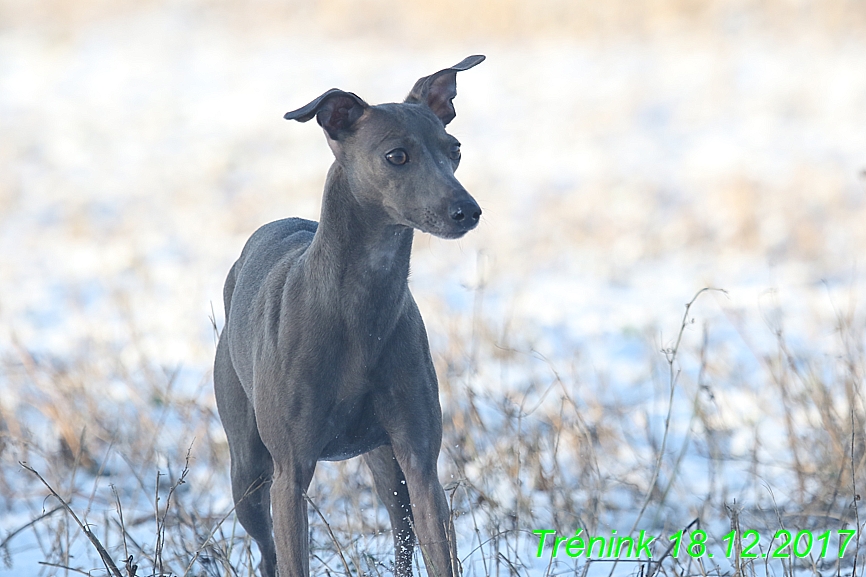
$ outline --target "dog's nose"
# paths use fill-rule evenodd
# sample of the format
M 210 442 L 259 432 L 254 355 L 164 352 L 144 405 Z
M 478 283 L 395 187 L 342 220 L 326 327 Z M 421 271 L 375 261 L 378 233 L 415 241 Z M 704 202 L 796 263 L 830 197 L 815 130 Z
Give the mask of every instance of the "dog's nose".
M 482 211 L 475 201 L 470 198 L 457 201 L 452 204 L 449 211 L 451 219 L 463 227 L 470 228 L 475 226 L 479 221 Z

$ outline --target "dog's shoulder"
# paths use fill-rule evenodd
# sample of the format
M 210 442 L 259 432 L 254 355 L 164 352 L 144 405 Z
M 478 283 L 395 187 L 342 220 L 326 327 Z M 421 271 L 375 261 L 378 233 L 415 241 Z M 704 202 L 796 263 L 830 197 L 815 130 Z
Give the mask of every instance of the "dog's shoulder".
M 307 237 L 308 234 L 314 234 L 318 226 L 318 222 L 296 217 L 292 217 L 271 222 L 261 226 L 253 233 L 247 242 L 244 251 L 245 252 L 250 248 L 254 250 L 254 247 L 258 245 L 272 245 L 276 243 L 293 240 L 296 235 L 300 237 Z
M 317 222 L 299 218 L 287 218 L 268 223 L 257 229 L 248 239 L 236 264 L 236 268 L 242 268 L 246 266 L 248 261 L 267 262 L 272 264 L 283 255 L 301 246 L 306 247 L 311 241 L 317 228 Z
M 224 291 L 224 297 L 227 304 L 235 295 L 235 291 L 240 287 L 245 302 L 251 302 L 252 298 L 260 289 L 271 271 L 282 262 L 288 266 L 309 246 L 317 228 L 317 222 L 299 218 L 287 218 L 265 224 L 255 231 L 247 241 L 239 257 L 229 273 Z

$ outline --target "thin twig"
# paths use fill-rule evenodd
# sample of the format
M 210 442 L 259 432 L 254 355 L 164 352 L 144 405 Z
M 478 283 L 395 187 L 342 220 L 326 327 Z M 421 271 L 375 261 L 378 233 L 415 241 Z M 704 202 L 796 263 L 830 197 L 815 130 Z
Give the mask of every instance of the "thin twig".
M 124 558 L 126 559 L 127 571 L 128 575 L 130 572 L 129 568 L 133 557 L 129 555 L 126 534 L 127 534 L 125 526 L 122 507 L 120 499 L 114 484 L 110 484 L 110 487 L 115 498 L 117 512 L 118 512 L 121 537 L 124 550 Z
M 40 565 L 59 568 L 64 570 L 78 573 L 92 577 L 91 572 L 80 569 L 57 563 L 53 563 L 44 561 L 39 561 L 38 564 Z
M 643 516 L 650 501 L 659 476 L 666 447 L 670 428 L 670 422 L 672 414 L 674 397 L 679 370 L 675 370 L 676 360 L 685 329 L 689 323 L 689 311 L 701 294 L 708 291 L 719 291 L 725 294 L 728 293 L 723 289 L 704 287 L 697 292 L 689 302 L 685 304 L 685 309 L 680 328 L 674 346 L 660 351 L 664 354 L 669 367 L 669 398 L 662 440 L 653 470 L 653 474 L 639 512 L 628 534 L 634 532 Z M 619 560 L 617 559 L 612 564 L 610 575 L 612 577 Z
M 700 295 L 707 291 L 718 291 L 728 294 L 724 289 L 705 287 L 698 291 L 694 296 L 685 306 L 685 310 L 678 335 L 674 347 L 667 349 L 663 349 L 669 368 L 669 382 L 670 388 L 667 412 L 661 445 L 654 467 L 653 474 L 643 503 L 629 533 L 635 530 L 645 511 L 652 496 L 655 485 L 659 476 L 668 438 L 672 413 L 674 395 L 679 371 L 675 371 L 674 367 L 683 335 L 688 322 L 689 311 Z
M 217 326 L 215 318 L 215 313 L 213 303 L 213 301 L 210 301 L 211 315 L 210 313 L 209 319 L 211 323 L 213 332 L 214 344 L 215 348 L 216 348 L 220 336 L 220 332 Z
M 61 504 L 72 517 L 90 541 L 99 554 L 103 562 L 110 573 L 117 577 L 123 577 L 113 560 L 96 536 L 92 533 L 88 526 L 82 522 L 69 505 L 53 488 L 37 471 L 22 461 L 18 461 L 21 466 L 35 475 Z
M 241 498 L 218 522 L 211 531 L 206 539 L 199 547 L 193 556 L 181 577 L 187 577 L 190 573 L 194 564 L 197 560 L 201 553 L 209 543 L 217 531 L 229 516 L 235 511 L 237 504 L 241 502 L 245 499 L 252 493 L 261 488 L 267 481 L 267 479 L 262 479 L 257 485 L 251 485 Z
M 159 562 L 159 574 L 163 574 L 163 557 L 162 555 L 165 543 L 165 536 L 166 522 L 171 504 L 172 498 L 177 488 L 186 482 L 185 479 L 189 472 L 189 463 L 192 446 L 191 444 L 187 451 L 184 467 L 180 476 L 170 489 L 166 498 L 166 504 L 161 521 L 159 517 L 158 498 L 157 499 L 157 544 L 155 557 Z
M 647 577 L 653 577 L 658 572 L 666 558 L 670 555 L 673 549 L 676 545 L 676 542 L 672 542 L 659 558 L 658 561 L 649 560 L 648 564 L 650 568 L 647 573 Z M 696 518 L 683 528 L 683 534 L 685 535 L 688 530 L 696 526 L 700 530 L 700 518 Z M 651 568 L 655 564 L 655 569 Z
M 62 505 L 48 511 L 12 532 L 8 534 L 2 542 L 0 542 L 0 550 L 4 549 L 11 540 L 17 535 L 38 522 L 52 515 L 63 508 Z
M 304 497 L 321 519 L 325 525 L 331 539 L 335 545 L 340 558 L 345 568 L 347 576 L 351 576 L 351 571 L 343 553 L 343 551 L 333 532 L 329 523 L 305 490 L 304 493 Z

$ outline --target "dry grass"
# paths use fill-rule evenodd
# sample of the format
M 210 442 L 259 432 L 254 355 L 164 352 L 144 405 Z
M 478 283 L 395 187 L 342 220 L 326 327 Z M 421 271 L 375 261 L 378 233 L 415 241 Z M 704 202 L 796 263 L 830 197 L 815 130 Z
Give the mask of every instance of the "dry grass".
M 636 524 L 668 536 L 694 515 L 717 540 L 728 522 L 769 534 L 777 528 L 822 530 L 856 526 L 855 479 L 864 480 L 866 408 L 862 394 L 863 316 L 839 314 L 835 354 L 821 359 L 793 351 L 780 327 L 766 327 L 777 343 L 774 350 L 754 351 L 764 363 L 757 382 L 776 403 L 764 416 L 785 425 L 784 446 L 764 447 L 756 429 L 751 446 L 738 449 L 730 444 L 738 408 L 724 406 L 724 388 L 738 387 L 736 369 L 723 361 L 707 325 L 696 334 L 693 322 L 712 301 L 705 296 L 686 311 L 679 337 L 658 352 L 656 342 L 646 342 L 647 378 L 668 393 L 660 408 L 671 420 L 653 431 L 647 404 L 604 397 L 603 374 L 592 385 L 575 357 L 571 366 L 550 360 L 497 319 L 480 314 L 449 336 L 449 348 L 437 354 L 446 423 L 441 474 L 462 532 L 461 556 L 468 575 L 538 575 L 533 528 L 556 528 L 562 535 L 579 527 L 594 535 Z M 34 519 L 50 508 L 52 513 L 2 542 L 9 563 L 16 563 L 15 544 L 28 532 L 38 542 L 45 565 L 94 572 L 99 562 L 87 565 L 84 536 L 22 469 L 11 466 L 13 460 L 28 461 L 93 530 L 124 575 L 131 575 L 126 560 L 138 566 L 138 575 L 253 575 L 255 553 L 231 516 L 227 496 L 227 454 L 208 395 L 203 389 L 188 396 L 173 389 L 173 375 L 146 365 L 96 368 L 90 358 L 61 367 L 34 358 L 19 347 L 19 355 L 4 359 L 8 385 L 40 414 L 7 415 L 1 485 L 6 503 L 30 503 Z M 372 492 L 368 472 L 355 461 L 321 465 L 309 494 L 322 513 L 311 514 L 313 565 L 330 574 L 389 574 L 391 558 L 387 519 Z M 661 557 L 665 545 L 659 544 L 660 563 L 642 569 L 672 575 L 764 573 L 755 560 L 737 570 L 735 564 L 701 568 L 693 561 Z M 597 571 L 609 565 L 556 559 L 546 573 L 556 574 L 571 567 Z M 822 575 L 840 561 L 809 559 L 791 563 L 785 574 L 800 574 L 811 561 Z M 706 494 L 684 506 L 677 501 L 694 489 L 694 477 L 707 475 Z M 724 470 L 744 466 L 752 477 L 744 483 Z M 853 555 L 848 555 L 838 570 L 850 574 Z M 690 442 L 703 459 L 684 455 Z M 702 461 L 707 472 L 691 468 Z M 41 434 L 26 427 L 39 423 Z

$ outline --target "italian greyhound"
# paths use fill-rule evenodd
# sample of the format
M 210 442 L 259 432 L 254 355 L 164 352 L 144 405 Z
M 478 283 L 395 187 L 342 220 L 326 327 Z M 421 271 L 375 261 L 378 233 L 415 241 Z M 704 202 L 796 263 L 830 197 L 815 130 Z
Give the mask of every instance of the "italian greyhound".
M 315 117 L 335 158 L 327 176 L 319 223 L 295 217 L 265 224 L 250 237 L 227 277 L 224 288 L 225 324 L 215 353 L 214 382 L 218 410 L 229 442 L 232 488 L 238 519 L 260 548 L 263 577 L 309 577 L 309 543 L 306 494 L 318 460 L 344 460 L 362 454 L 374 478 L 375 490 L 388 509 L 395 545 L 395 575 L 409 577 L 416 537 L 430 576 L 453 577 L 459 574 L 453 525 L 437 469 L 443 428 L 437 380 L 421 315 L 407 285 L 414 228 L 446 239 L 458 239 L 478 225 L 482 210 L 453 174 L 460 161 L 460 143 L 444 129 L 455 116 L 456 74 L 485 60 L 479 54 L 417 81 L 404 102 L 370 106 L 355 94 L 333 88 L 284 118 L 306 122 Z

